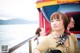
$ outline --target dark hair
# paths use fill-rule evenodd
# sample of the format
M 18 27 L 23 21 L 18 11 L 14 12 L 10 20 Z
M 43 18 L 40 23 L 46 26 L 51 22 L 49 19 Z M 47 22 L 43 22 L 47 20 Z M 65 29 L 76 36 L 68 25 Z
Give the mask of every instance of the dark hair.
M 39 37 L 40 36 L 41 28 L 40 27 L 38 28 L 37 29 L 35 33 L 36 35 L 37 33 Z
M 52 18 L 57 19 L 59 19 L 61 17 L 62 18 L 65 30 L 67 30 L 67 27 L 70 21 L 70 20 L 67 16 L 67 15 L 60 12 L 56 12 L 52 14 L 50 18 L 50 21 L 54 19 Z
M 52 50 L 48 53 L 63 53 L 59 50 Z
M 69 14 L 68 13 L 64 13 L 68 16 L 70 22 L 72 17 L 73 21 L 74 19 L 74 24 L 75 22 L 74 18 Z

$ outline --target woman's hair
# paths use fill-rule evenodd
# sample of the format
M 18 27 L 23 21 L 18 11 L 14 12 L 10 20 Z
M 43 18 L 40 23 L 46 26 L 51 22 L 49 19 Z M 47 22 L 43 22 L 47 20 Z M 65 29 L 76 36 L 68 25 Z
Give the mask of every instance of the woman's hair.
M 60 12 L 56 12 L 52 14 L 50 18 L 50 23 L 51 21 L 51 20 L 56 19 L 60 19 L 60 16 L 62 18 L 65 30 L 67 30 L 67 27 L 70 21 L 70 20 L 67 16 L 67 15 Z
M 37 34 L 39 38 L 41 30 L 41 29 L 40 27 L 38 28 L 37 29 L 35 33 L 36 34 Z
M 70 15 L 71 14 L 65 13 L 68 17 L 70 20 L 71 21 L 73 21 L 75 24 L 75 22 L 74 18 Z M 72 19 L 73 19 L 74 20 L 72 20 Z

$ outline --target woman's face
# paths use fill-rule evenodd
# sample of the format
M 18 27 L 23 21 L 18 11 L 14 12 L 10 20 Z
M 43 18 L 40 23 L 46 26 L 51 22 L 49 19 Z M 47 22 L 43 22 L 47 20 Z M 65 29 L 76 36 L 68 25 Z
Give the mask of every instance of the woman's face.
M 68 26 L 70 28 L 74 28 L 74 26 L 75 22 L 73 18 L 72 17 Z
M 63 21 L 62 18 L 54 18 L 51 20 L 51 24 L 52 30 L 54 30 L 55 31 L 64 29 Z

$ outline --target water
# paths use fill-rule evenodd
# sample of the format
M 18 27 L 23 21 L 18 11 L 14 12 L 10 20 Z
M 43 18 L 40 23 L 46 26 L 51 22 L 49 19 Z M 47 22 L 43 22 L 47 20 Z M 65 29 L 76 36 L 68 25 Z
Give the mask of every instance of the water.
M 15 24 L 17 25 L 0 25 L 0 52 L 1 50 L 1 45 L 8 45 L 8 48 L 10 48 L 19 43 L 35 35 L 35 30 L 37 29 L 38 25 L 39 24 L 17 24 L 19 25 Z M 29 53 L 29 46 L 27 42 L 26 44 L 25 44 L 13 52 L 14 53 Z

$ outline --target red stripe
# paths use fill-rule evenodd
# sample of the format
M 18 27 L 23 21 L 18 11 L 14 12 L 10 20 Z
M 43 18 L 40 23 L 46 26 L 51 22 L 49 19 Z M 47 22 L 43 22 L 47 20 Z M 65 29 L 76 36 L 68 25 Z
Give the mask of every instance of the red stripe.
M 42 28 L 44 28 L 44 18 L 42 12 L 39 12 L 39 26 Z
M 45 26 L 46 32 L 45 30 L 46 34 L 47 36 L 49 34 L 51 30 L 51 26 L 49 20 L 48 22 L 46 18 L 45 21 Z
M 80 12 L 68 12 L 65 14 L 69 15 L 80 14 Z
M 75 34 L 80 34 L 80 31 L 70 31 Z

